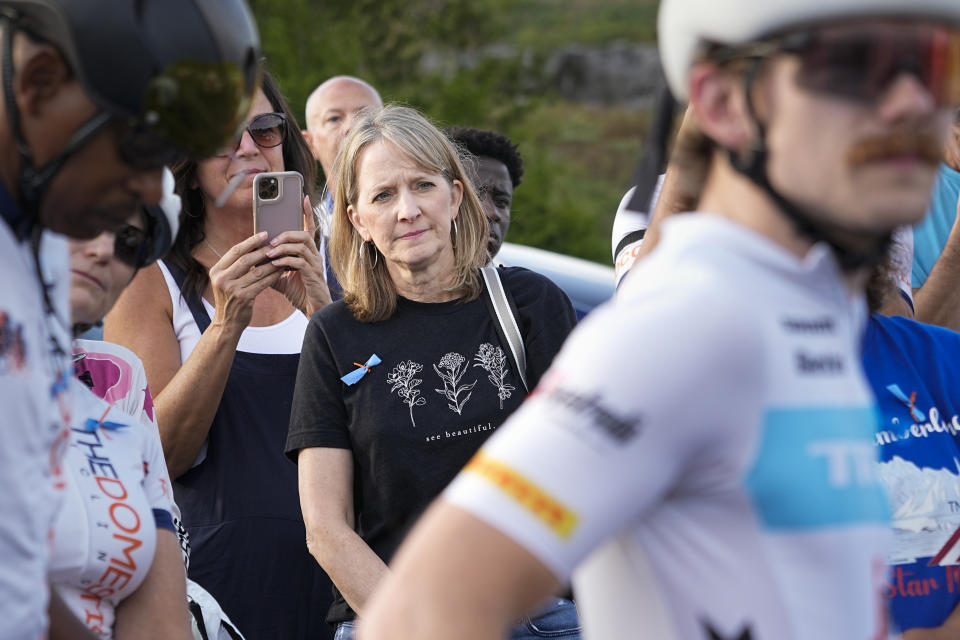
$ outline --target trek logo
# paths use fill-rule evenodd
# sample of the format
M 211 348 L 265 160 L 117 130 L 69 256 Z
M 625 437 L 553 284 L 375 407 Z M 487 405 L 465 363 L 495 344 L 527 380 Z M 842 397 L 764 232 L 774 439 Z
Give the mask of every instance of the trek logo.
M 810 441 L 806 447 L 806 452 L 812 459 L 821 459 L 827 464 L 827 477 L 830 486 L 840 489 L 848 487 L 855 484 L 867 487 L 877 485 L 877 476 L 875 467 L 876 457 L 872 443 L 862 440 L 826 439 Z
M 798 371 L 802 374 L 809 375 L 818 375 L 823 374 L 832 375 L 841 374 L 844 370 L 843 357 L 838 354 L 824 354 L 814 355 L 801 352 L 795 353 L 795 358 Z
M 770 530 L 800 531 L 826 527 L 888 522 L 889 512 L 876 467 L 876 451 L 872 445 L 877 422 L 876 412 L 868 407 L 824 407 L 769 410 L 765 416 L 755 460 L 746 480 L 746 487 L 762 524 Z
M 835 324 L 833 318 L 827 316 L 818 318 L 782 318 L 782 325 L 788 332 L 804 334 L 832 334 L 835 329 Z
M 554 402 L 576 413 L 583 415 L 587 419 L 581 424 L 596 426 L 609 438 L 620 444 L 625 444 L 637 435 L 642 420 L 636 416 L 620 416 L 616 415 L 602 405 L 599 394 L 582 395 L 568 389 L 556 388 L 550 392 L 549 399 Z

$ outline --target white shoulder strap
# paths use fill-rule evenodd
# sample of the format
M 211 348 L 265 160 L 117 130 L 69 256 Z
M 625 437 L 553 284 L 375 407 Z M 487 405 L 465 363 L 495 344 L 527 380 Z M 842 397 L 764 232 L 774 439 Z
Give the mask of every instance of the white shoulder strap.
M 497 269 L 493 266 L 485 266 L 480 270 L 498 322 L 507 341 L 513 360 L 525 389 L 529 391 L 526 375 L 526 363 L 525 350 L 520 330 L 507 298 Z

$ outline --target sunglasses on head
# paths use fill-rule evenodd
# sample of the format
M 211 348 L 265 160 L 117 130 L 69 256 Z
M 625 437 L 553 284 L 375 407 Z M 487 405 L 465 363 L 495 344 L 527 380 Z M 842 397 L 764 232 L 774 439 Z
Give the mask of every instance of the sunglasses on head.
M 138 268 L 142 266 L 147 254 L 149 237 L 146 230 L 131 225 L 126 225 L 115 233 L 114 246 L 114 257 L 127 266 Z
M 245 129 L 255 144 L 261 148 L 272 148 L 281 144 L 284 138 L 286 124 L 284 114 L 280 113 L 264 113 L 254 117 Z M 243 131 L 233 140 L 216 154 L 217 157 L 227 157 L 233 155 L 239 148 Z
M 756 57 L 768 57 L 779 52 L 797 56 L 801 64 L 797 77 L 798 85 L 812 92 L 866 103 L 878 101 L 901 74 L 913 75 L 929 92 L 939 106 L 960 106 L 960 30 L 927 24 L 886 22 L 866 25 L 853 23 L 793 33 L 744 49 L 732 50 L 720 54 L 720 61 Z

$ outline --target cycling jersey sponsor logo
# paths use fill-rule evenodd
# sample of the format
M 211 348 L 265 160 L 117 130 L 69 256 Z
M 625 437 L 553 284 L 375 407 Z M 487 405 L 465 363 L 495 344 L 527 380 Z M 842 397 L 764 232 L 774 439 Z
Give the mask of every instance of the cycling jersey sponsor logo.
M 94 632 L 103 633 L 106 620 L 101 603 L 124 589 L 137 574 L 138 566 L 146 557 L 144 551 L 138 551 L 145 543 L 145 527 L 136 508 L 131 504 L 132 499 L 112 460 L 108 455 L 102 438 L 110 438 L 109 434 L 101 430 L 89 431 L 84 428 L 74 428 L 73 446 L 83 453 L 85 464 L 79 469 L 81 490 L 90 492 L 89 506 L 95 511 L 96 526 L 106 529 L 114 541 L 109 549 L 96 549 L 96 562 L 102 573 L 96 578 L 81 578 L 83 592 L 80 596 L 84 603 L 83 620 Z
M 558 387 L 548 391 L 549 400 L 585 417 L 586 421 L 568 425 L 577 429 L 589 426 L 594 426 L 599 428 L 601 432 L 619 444 L 625 444 L 637 435 L 641 422 L 640 417 L 631 415 L 619 416 L 602 405 L 600 395 L 596 393 L 588 395 L 579 393 L 569 389 Z
M 766 414 L 759 438 L 758 452 L 746 483 L 759 517 L 768 529 L 799 530 L 869 523 L 888 524 L 889 512 L 876 466 L 877 453 L 873 443 L 877 420 L 876 411 L 867 407 L 829 407 L 821 408 L 772 410 Z
M 465 467 L 465 471 L 476 473 L 493 484 L 538 519 L 562 539 L 568 539 L 578 526 L 578 516 L 565 506 L 518 472 L 504 464 L 488 457 L 479 451 Z
M 834 319 L 828 316 L 816 318 L 782 318 L 782 325 L 788 332 L 806 334 L 830 334 L 834 332 L 835 328 L 835 324 Z
M 798 371 L 803 374 L 807 375 L 830 374 L 841 374 L 844 370 L 844 363 L 841 354 L 810 354 L 802 352 L 796 352 L 795 358 Z

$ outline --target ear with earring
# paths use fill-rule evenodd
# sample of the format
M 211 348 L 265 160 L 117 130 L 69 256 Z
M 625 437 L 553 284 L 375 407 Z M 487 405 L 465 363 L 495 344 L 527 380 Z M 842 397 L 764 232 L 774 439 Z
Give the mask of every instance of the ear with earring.
M 377 265 L 378 261 L 378 252 L 376 247 L 371 240 L 369 243 L 361 239 L 359 247 L 359 260 L 361 267 L 364 262 L 364 254 L 367 253 L 367 243 L 373 248 L 374 257 L 371 269 L 375 269 Z

